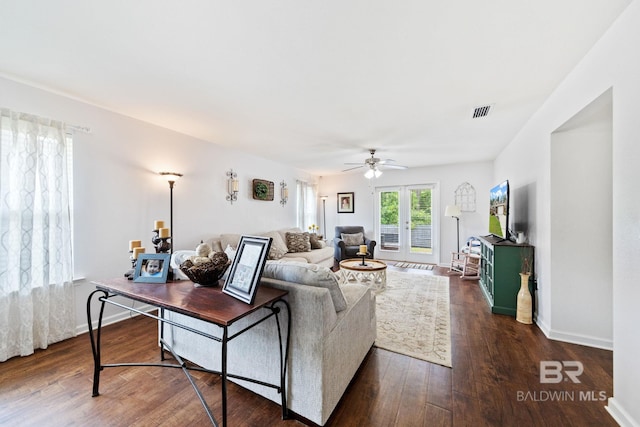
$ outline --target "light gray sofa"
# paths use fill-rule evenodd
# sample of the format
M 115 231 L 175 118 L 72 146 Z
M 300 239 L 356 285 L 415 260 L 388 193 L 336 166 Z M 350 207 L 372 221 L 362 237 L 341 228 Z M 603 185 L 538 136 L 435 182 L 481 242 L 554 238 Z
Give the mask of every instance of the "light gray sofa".
M 269 254 L 285 253 L 280 257 L 275 257 L 271 256 L 270 260 L 285 262 L 293 261 L 298 262 L 315 264 L 326 267 L 332 268 L 334 264 L 334 259 L 333 248 L 325 245 L 323 248 L 315 249 L 304 252 L 288 252 L 286 236 L 286 232 L 295 233 L 302 233 L 301 228 L 287 228 L 263 233 L 259 233 L 254 235 L 272 237 L 272 249 Z M 218 237 L 212 238 L 206 241 L 215 251 L 225 251 L 229 245 L 234 249 L 236 249 L 241 236 L 240 234 L 222 234 Z M 280 252 L 275 250 L 280 248 Z
M 375 297 L 366 286 L 359 284 L 346 284 L 339 286 L 335 274 L 328 268 L 310 264 L 267 262 L 260 286 L 267 286 L 288 291 L 287 299 L 291 309 L 291 335 L 289 361 L 287 373 L 287 397 L 289 410 L 319 425 L 325 424 L 375 341 L 376 333 Z M 231 341 L 228 346 L 228 373 L 257 379 L 279 385 L 279 354 L 276 347 L 278 341 L 274 318 L 272 318 Z M 173 327 L 165 327 L 165 337 L 177 354 L 205 368 L 220 370 L 220 344 L 184 330 Z M 167 317 L 219 336 L 219 328 L 196 319 L 188 318 L 176 313 L 166 312 Z M 275 390 L 239 380 L 233 381 L 279 404 L 282 400 Z M 261 313 L 255 313 L 233 325 L 229 333 L 240 330 Z

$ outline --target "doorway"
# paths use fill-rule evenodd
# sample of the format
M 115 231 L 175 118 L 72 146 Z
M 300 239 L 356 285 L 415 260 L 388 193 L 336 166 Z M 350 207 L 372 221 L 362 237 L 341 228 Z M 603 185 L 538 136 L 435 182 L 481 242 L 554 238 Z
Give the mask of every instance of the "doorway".
M 552 217 L 550 224 L 550 249 L 552 256 L 550 262 L 550 322 L 552 338 L 602 348 L 613 349 L 613 143 L 613 92 L 609 89 L 551 134 L 550 195 L 550 210 Z
M 438 198 L 437 185 L 432 184 L 417 185 L 376 188 L 376 237 L 378 244 L 378 257 L 388 260 L 438 264 L 439 260 L 439 226 L 438 209 L 436 205 Z

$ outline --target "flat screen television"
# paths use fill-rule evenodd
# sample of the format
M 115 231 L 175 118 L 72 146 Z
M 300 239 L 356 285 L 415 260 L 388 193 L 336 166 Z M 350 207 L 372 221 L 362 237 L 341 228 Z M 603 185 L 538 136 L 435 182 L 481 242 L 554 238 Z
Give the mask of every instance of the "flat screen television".
M 508 241 L 509 237 L 508 223 L 509 225 L 509 183 L 507 179 L 505 181 L 497 185 L 490 190 L 490 204 L 489 227 L 490 234 Z

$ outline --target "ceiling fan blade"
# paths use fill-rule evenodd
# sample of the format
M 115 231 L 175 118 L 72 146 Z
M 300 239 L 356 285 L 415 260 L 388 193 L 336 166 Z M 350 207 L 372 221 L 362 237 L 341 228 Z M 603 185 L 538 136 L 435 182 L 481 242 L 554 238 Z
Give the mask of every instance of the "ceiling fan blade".
M 361 166 L 357 166 L 343 170 L 341 171 L 344 172 L 345 172 L 357 169 L 364 167 L 363 165 L 359 165 Z
M 400 165 L 382 164 L 381 165 L 382 167 L 388 169 L 408 169 L 408 167 L 406 166 Z
M 361 162 L 346 162 L 348 163 L 344 163 L 344 165 L 358 165 L 363 166 L 363 163 Z
M 384 159 L 377 162 L 380 164 L 395 163 L 396 161 L 392 159 Z

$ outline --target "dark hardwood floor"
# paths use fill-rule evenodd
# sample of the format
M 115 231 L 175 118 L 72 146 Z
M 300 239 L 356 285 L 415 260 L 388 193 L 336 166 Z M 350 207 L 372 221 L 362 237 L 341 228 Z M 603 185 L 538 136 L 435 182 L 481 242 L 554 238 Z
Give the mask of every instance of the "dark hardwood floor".
M 451 274 L 450 283 L 453 369 L 373 348 L 329 421 L 329 426 L 563 426 L 616 426 L 604 408 L 607 400 L 598 400 L 612 395 L 612 352 L 547 340 L 535 325 L 522 325 L 510 317 L 491 314 L 476 281 L 464 281 Z M 180 370 L 136 367 L 104 369 L 101 376 L 100 396 L 92 399 L 92 361 L 88 336 L 86 334 L 53 345 L 28 357 L 14 358 L 0 364 L 0 426 L 174 426 L 207 425 L 208 421 L 190 385 Z M 103 334 L 104 362 L 127 361 L 157 361 L 156 322 L 144 317 L 136 317 L 105 328 Z M 302 426 L 301 421 L 281 420 L 280 406 L 230 383 L 229 390 L 229 426 Z M 579 383 L 564 381 L 558 384 L 541 384 L 539 380 L 539 363 L 546 361 L 580 361 L 585 368 Z M 219 377 L 197 372 L 195 376 L 216 416 L 220 413 Z M 447 275 L 446 269 L 437 267 L 434 272 L 391 268 L 412 273 Z

